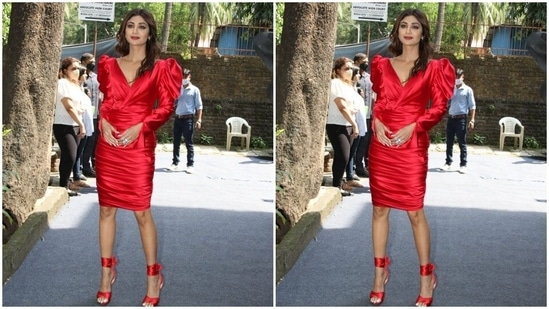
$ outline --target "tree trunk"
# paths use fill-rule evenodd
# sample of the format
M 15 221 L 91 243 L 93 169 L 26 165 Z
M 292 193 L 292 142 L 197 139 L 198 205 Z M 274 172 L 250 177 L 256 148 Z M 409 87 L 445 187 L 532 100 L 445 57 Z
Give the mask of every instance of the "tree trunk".
M 166 52 L 167 50 L 168 43 L 171 24 L 172 7 L 173 3 L 169 2 L 165 4 L 165 11 L 164 18 L 162 35 L 161 44 L 161 52 Z
M 478 21 L 480 13 L 480 4 L 478 3 L 471 3 L 471 26 L 467 43 L 467 47 L 471 47 L 475 35 L 478 31 L 478 26 L 479 28 Z
M 3 66 L 3 125 L 12 131 L 2 140 L 3 173 L 9 177 L 2 180 L 10 189 L 3 194 L 3 208 L 7 208 L 14 214 L 18 224 L 22 224 L 34 207 L 36 200 L 44 196 L 49 181 L 51 157 L 51 137 L 59 63 L 61 52 L 64 7 L 64 3 L 12 3 L 8 42 L 4 49 Z
M 323 170 L 324 135 L 330 85 L 330 77 L 335 47 L 336 35 L 337 3 L 286 3 L 281 41 L 277 56 L 277 90 L 276 107 L 278 128 L 284 131 L 277 137 L 276 148 L 276 169 L 278 190 L 276 200 L 276 207 L 289 221 L 292 227 L 306 210 L 309 200 L 317 196 L 322 182 Z
M 197 26 L 197 30 L 195 38 L 194 47 L 198 47 L 200 40 L 200 39 L 202 32 L 204 19 L 206 11 L 206 3 L 198 3 L 198 18 L 197 22 L 198 22 Z
M 436 28 L 435 34 L 434 51 L 438 53 L 440 50 L 441 43 L 442 39 L 444 20 L 445 10 L 445 3 L 443 2 L 438 4 L 438 12 Z

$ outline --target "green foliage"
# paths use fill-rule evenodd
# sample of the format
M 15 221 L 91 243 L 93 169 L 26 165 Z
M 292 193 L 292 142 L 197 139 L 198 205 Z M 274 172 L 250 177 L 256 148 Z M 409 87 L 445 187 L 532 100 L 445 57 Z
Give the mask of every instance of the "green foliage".
M 445 143 L 446 141 L 446 136 L 444 135 L 440 132 L 435 132 L 431 137 L 431 143 L 436 144 Z
M 221 113 L 222 109 L 222 105 L 220 104 L 218 104 L 214 107 L 216 108 L 214 108 L 217 113 Z
M 486 137 L 478 134 L 474 134 L 473 139 L 473 144 L 478 145 L 484 145 L 485 141 L 486 141 Z
M 528 149 L 538 149 L 540 146 L 538 142 L 535 138 L 535 137 L 530 136 L 526 136 L 524 139 L 524 147 Z
M 545 28 L 546 26 L 547 15 L 546 12 L 547 2 L 521 2 L 519 3 L 508 3 L 508 17 L 513 21 L 519 24 L 526 26 L 531 26 Z
M 167 132 L 162 131 L 158 131 L 160 132 L 157 135 L 157 142 L 160 144 L 168 144 L 173 143 L 173 136 Z
M 200 143 L 204 145 L 211 145 L 213 142 L 215 137 L 204 134 L 201 134 L 200 139 Z
M 251 138 L 251 142 L 252 148 L 259 149 L 263 149 L 267 147 L 267 146 L 265 142 L 262 138 L 258 136 L 255 136 Z
M 283 19 L 284 13 L 285 3 L 281 2 L 277 2 L 276 5 L 276 29 L 275 33 L 276 45 L 279 45 L 280 43 L 283 26 Z
M 11 3 L 8 3 L 2 2 L 2 44 L 3 46 L 7 44 L 10 23 L 11 7 Z

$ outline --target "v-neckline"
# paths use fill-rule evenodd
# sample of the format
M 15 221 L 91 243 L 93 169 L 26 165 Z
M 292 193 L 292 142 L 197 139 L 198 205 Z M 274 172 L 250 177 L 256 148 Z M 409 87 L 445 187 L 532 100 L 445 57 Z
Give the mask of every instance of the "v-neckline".
M 405 88 L 406 86 L 410 81 L 412 77 L 408 77 L 408 79 L 403 82 L 401 80 L 393 65 L 393 62 L 394 58 L 389 58 L 389 66 L 391 67 L 392 71 L 393 72 L 395 76 L 398 81 L 401 88 Z
M 120 65 L 120 62 L 121 58 L 115 58 L 116 65 L 123 78 L 125 82 L 125 84 L 128 88 L 132 88 L 132 87 L 137 81 L 137 76 L 131 83 L 131 85 L 128 81 Z

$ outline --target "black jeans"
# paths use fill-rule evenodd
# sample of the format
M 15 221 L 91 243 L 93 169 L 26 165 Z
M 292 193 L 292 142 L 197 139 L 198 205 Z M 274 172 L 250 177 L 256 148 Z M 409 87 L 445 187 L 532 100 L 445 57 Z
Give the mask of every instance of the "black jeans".
M 76 160 L 77 150 L 80 138 L 79 139 L 78 135 L 80 131 L 78 126 L 74 127 L 70 125 L 57 124 L 53 124 L 53 133 L 61 151 L 61 155 L 59 167 L 59 176 L 60 178 L 59 183 L 61 187 L 67 187 L 70 175 Z
M 342 125 L 328 124 L 326 126 L 326 132 L 327 134 L 333 149 L 334 155 L 332 167 L 333 183 L 333 187 L 340 187 L 342 178 L 349 160 L 351 146 L 353 139 L 351 136 L 352 130 L 351 126 L 347 127 Z
M 367 119 L 367 130 L 366 135 L 360 138 L 360 141 L 356 152 L 355 157 L 354 163 L 356 167 L 356 172 L 364 172 L 368 167 L 368 154 L 370 142 L 373 134 L 371 127 L 371 119 Z
M 81 139 L 78 145 L 76 154 L 75 163 L 73 167 L 73 180 L 80 180 L 82 173 L 81 165 L 84 149 L 86 145 L 89 138 L 89 137 L 86 136 L 82 138 Z
M 174 121 L 173 134 L 174 138 L 173 145 L 173 157 L 172 162 L 174 165 L 178 165 L 180 161 L 180 154 L 181 136 L 183 135 L 187 151 L 187 166 L 194 166 L 194 146 L 193 142 L 194 124 L 194 117 L 189 118 L 175 118 Z
M 98 125 L 98 118 L 93 119 L 94 131 L 92 136 L 87 137 L 87 141 L 85 145 L 82 157 L 81 166 L 82 164 L 82 170 L 87 172 L 91 170 L 95 167 L 95 154 L 96 144 L 99 132 Z
M 467 118 L 457 118 L 459 119 L 448 118 L 447 125 L 446 135 L 447 139 L 446 152 L 446 164 L 451 165 L 453 161 L 453 146 L 456 135 L 457 137 L 460 150 L 460 167 L 467 166 L 467 147 L 466 143 L 467 123 Z

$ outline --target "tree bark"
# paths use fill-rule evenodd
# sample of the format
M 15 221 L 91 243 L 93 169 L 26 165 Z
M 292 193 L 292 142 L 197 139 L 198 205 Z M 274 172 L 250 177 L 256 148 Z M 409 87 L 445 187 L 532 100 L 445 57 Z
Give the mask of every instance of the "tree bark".
M 445 2 L 444 4 L 443 2 L 438 4 L 438 12 L 436 28 L 435 34 L 434 51 L 438 53 L 440 50 L 441 43 L 442 39 L 444 20 L 445 10 Z
M 64 3 L 12 3 L 10 28 L 7 46 L 4 50 L 3 65 L 3 125 L 12 131 L 3 140 L 2 146 L 3 168 L 3 183 L 9 186 L 9 190 L 3 194 L 3 208 L 7 208 L 14 214 L 20 226 L 33 209 L 36 200 L 44 196 L 49 181 L 51 162 L 51 137 L 59 63 L 61 52 Z
M 306 210 L 309 200 L 317 196 L 321 185 L 323 173 L 323 156 L 325 141 L 324 135 L 330 85 L 330 77 L 335 47 L 336 35 L 337 3 L 286 3 L 285 8 L 281 42 L 277 55 L 277 77 L 276 84 L 277 90 L 276 107 L 278 128 L 284 131 L 277 137 L 276 148 L 276 169 L 278 190 L 276 200 L 276 207 L 289 221 L 292 227 Z
M 167 50 L 168 43 L 171 24 L 171 20 L 172 10 L 173 3 L 169 2 L 165 4 L 165 10 L 163 26 L 161 44 L 161 52 L 166 52 Z

